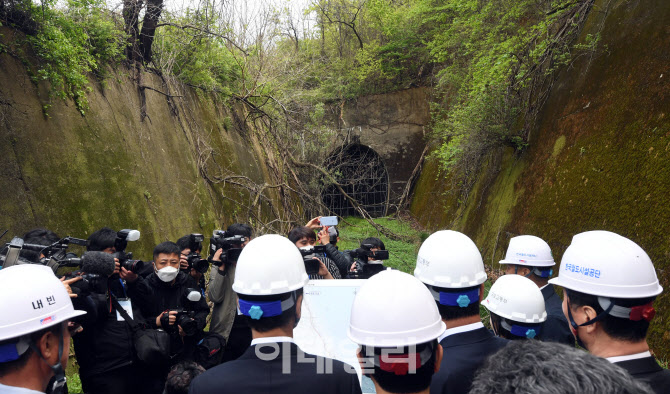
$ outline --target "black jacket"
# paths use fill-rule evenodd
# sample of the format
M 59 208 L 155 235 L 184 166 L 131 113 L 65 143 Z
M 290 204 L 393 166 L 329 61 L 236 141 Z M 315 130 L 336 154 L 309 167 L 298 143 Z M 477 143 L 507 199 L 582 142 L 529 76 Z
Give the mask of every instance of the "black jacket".
M 89 296 L 73 298 L 73 304 L 76 309 L 83 310 L 88 313 L 77 320 L 82 326 L 84 330 L 73 337 L 75 353 L 79 366 L 79 375 L 84 379 L 132 364 L 135 359 L 135 354 L 132 341 L 132 333 L 126 321 L 117 319 L 117 313 L 110 301 L 108 294 L 91 293 Z M 141 277 L 133 283 L 122 283 L 118 277 L 109 281 L 109 291 L 118 298 L 130 297 L 134 320 L 141 324 L 146 324 L 138 305 L 135 301 L 136 299 L 150 296 L 151 292 L 146 282 Z
M 628 371 L 629 374 L 634 378 L 647 384 L 658 394 L 664 393 L 665 394 L 670 393 L 670 370 L 666 370 L 659 366 L 654 357 L 653 356 L 639 359 L 629 360 L 613 363 L 616 365 Z
M 433 377 L 430 389 L 431 394 L 438 394 L 447 393 L 451 394 L 468 393 L 476 372 L 484 363 L 488 356 L 505 346 L 509 341 L 495 336 L 486 327 L 470 331 L 451 335 L 443 339 L 440 343 L 444 350 L 444 356 L 442 360 L 440 370 Z
M 157 328 L 156 319 L 163 311 L 182 309 L 193 312 L 191 317 L 196 321 L 198 330 L 196 335 L 184 337 L 183 343 L 176 327 L 160 327 L 171 333 L 171 353 L 178 356 L 175 360 L 190 358 L 198 342 L 202 337 L 202 332 L 206 325 L 206 319 L 210 309 L 203 296 L 198 302 L 189 301 L 187 297 L 189 288 L 199 291 L 198 283 L 189 275 L 179 271 L 174 283 L 166 283 L 160 280 L 155 273 L 148 276 L 146 280 L 152 291 L 152 297 L 150 302 L 141 302 L 140 306 L 147 321 L 152 327 Z
M 326 257 L 327 257 L 334 261 L 334 262 L 340 271 L 341 278 L 346 278 L 353 261 L 350 257 L 339 251 L 335 245 L 329 243 L 325 245 L 326 251 Z
M 570 329 L 562 309 L 562 301 L 555 291 L 553 285 L 549 284 L 541 290 L 545 301 L 545 307 L 547 314 L 547 319 L 543 325 L 543 331 L 539 339 L 543 341 L 562 343 L 574 347 L 575 345 L 575 339 Z
M 345 367 L 352 371 L 354 368 L 340 361 L 322 358 L 303 353 L 298 360 L 298 353 L 302 351 L 295 344 L 288 342 L 257 345 L 249 347 L 245 353 L 236 360 L 225 363 L 211 369 L 198 376 L 191 384 L 189 394 L 237 393 L 254 394 L 268 393 L 279 394 L 283 393 L 360 394 L 361 390 L 356 372 L 347 373 Z M 258 354 L 267 354 L 267 360 L 260 359 Z M 332 373 L 328 373 L 328 365 L 332 365 Z

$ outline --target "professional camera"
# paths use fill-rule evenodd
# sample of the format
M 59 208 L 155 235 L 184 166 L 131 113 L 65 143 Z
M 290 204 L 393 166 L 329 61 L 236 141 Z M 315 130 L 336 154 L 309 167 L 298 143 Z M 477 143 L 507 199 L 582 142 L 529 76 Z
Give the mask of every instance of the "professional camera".
M 351 257 L 360 261 L 367 263 L 369 256 L 375 260 L 385 260 L 389 259 L 389 252 L 386 250 L 378 250 L 374 253 L 371 249 L 375 246 L 369 244 L 365 244 L 360 246 L 362 247 L 349 252 Z
M 201 273 L 206 273 L 209 267 L 209 263 L 207 259 L 202 259 L 202 257 L 199 253 L 192 252 L 186 256 L 187 262 L 188 262 L 189 270 L 192 268 Z
M 383 264 L 378 264 L 370 263 L 368 258 L 372 258 L 374 260 L 385 260 L 389 259 L 389 252 L 386 250 L 380 250 L 374 251 L 370 250 L 375 246 L 368 244 L 363 244 L 360 248 L 350 251 L 349 254 L 352 258 L 356 259 L 354 270 L 348 273 L 348 279 L 368 279 L 372 276 L 382 271 L 386 268 Z
M 13 265 L 29 263 L 38 263 L 50 267 L 55 272 L 61 267 L 76 267 L 81 265 L 81 260 L 75 254 L 67 252 L 67 248 L 71 244 L 82 246 L 87 246 L 87 240 L 71 237 L 65 237 L 50 245 L 29 244 L 25 243 L 21 237 L 15 237 L 0 251 L 0 266 L 5 268 Z M 20 256 L 21 250 L 28 250 L 37 253 L 40 257 L 39 261 L 28 261 Z
M 183 308 L 178 308 L 176 317 L 175 325 L 181 326 L 182 329 L 187 336 L 192 336 L 196 334 L 198 330 L 197 326 L 197 322 L 193 318 L 195 312 L 186 310 Z
M 71 284 L 70 285 L 73 293 L 79 296 L 87 296 L 92 293 L 103 294 L 107 293 L 108 277 L 100 274 L 90 274 L 88 273 L 80 275 L 76 275 L 75 273 L 70 273 L 64 276 L 68 279 L 78 276 L 82 276 L 82 279 Z
M 300 252 L 303 257 L 306 272 L 309 276 L 318 274 L 320 266 L 320 261 L 316 258 L 325 256 L 326 249 L 324 245 L 319 245 L 313 247 L 309 249 L 300 249 Z
M 125 252 L 128 241 L 134 242 L 140 238 L 140 233 L 138 230 L 124 229 L 117 232 L 117 237 L 115 241 L 115 247 L 116 251 L 113 255 L 113 257 L 119 260 L 120 266 L 134 273 L 140 272 L 143 268 L 145 264 L 142 260 L 134 260 L 132 252 Z
M 195 312 L 183 307 L 171 311 L 177 311 L 175 325 L 169 325 L 169 314 L 167 313 L 163 314 L 161 318 L 161 326 L 166 330 L 176 330 L 179 325 L 187 336 L 191 336 L 197 333 L 198 330 L 197 323 L 194 319 Z M 188 304 L 197 302 L 201 300 L 202 296 L 201 292 L 197 289 L 193 288 L 188 288 L 186 291 L 186 296 Z
M 210 247 L 208 260 L 214 265 L 219 266 L 223 264 L 231 264 L 236 262 L 242 250 L 242 244 L 247 241 L 246 237 L 239 235 L 232 235 L 222 230 L 214 230 L 213 235 L 210 239 Z M 217 250 L 222 249 L 222 253 L 219 261 L 214 261 L 213 257 Z
M 188 248 L 191 252 L 185 257 L 188 263 L 188 268 L 184 269 L 189 272 L 191 268 L 195 269 L 196 271 L 204 274 L 208 270 L 209 266 L 208 260 L 202 258 L 202 256 L 196 251 L 201 249 L 202 242 L 204 241 L 204 235 L 194 233 L 189 235 L 189 244 Z

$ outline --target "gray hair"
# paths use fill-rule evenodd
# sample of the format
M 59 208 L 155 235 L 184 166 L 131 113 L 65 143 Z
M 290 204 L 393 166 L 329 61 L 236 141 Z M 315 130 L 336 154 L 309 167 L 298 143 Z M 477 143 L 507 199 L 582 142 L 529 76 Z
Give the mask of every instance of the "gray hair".
M 474 380 L 470 394 L 516 393 L 553 394 L 570 394 L 575 393 L 590 394 L 601 393 L 614 394 L 653 393 L 649 386 L 631 377 L 625 370 L 606 360 L 592 355 L 585 351 L 557 343 L 531 341 L 513 341 L 491 356 L 479 370 Z

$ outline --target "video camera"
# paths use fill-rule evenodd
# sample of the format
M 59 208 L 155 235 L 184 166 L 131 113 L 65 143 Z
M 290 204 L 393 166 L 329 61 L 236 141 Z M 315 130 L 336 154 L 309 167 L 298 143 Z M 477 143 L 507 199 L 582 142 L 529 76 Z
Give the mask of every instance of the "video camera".
M 114 257 L 110 254 L 99 251 L 88 251 L 82 255 L 81 262 L 81 271 L 73 272 L 65 274 L 67 279 L 73 278 L 77 276 L 82 276 L 81 280 L 75 282 L 70 285 L 74 293 L 79 295 L 86 296 L 92 293 L 105 294 L 107 291 L 109 277 L 115 272 L 115 264 Z
M 210 239 L 210 247 L 208 261 L 216 266 L 220 266 L 223 264 L 231 264 L 236 263 L 242 250 L 242 244 L 247 241 L 246 237 L 239 235 L 233 235 L 221 230 L 214 230 L 213 235 Z M 222 249 L 222 253 L 219 261 L 214 261 L 213 258 L 217 250 Z
M 360 261 L 367 263 L 369 257 L 371 257 L 375 260 L 389 260 L 389 252 L 386 250 L 379 250 L 375 252 L 371 250 L 374 246 L 369 244 L 365 244 L 360 246 L 362 247 L 349 252 L 351 257 Z
M 355 263 L 355 267 L 353 271 L 349 272 L 348 277 L 350 279 L 367 279 L 376 274 L 384 270 L 385 266 L 382 264 L 371 264 L 367 258 L 372 258 L 375 260 L 385 260 L 389 259 L 389 252 L 386 250 L 381 250 L 373 251 L 371 250 L 374 246 L 370 244 L 363 244 L 360 248 L 350 251 L 349 253 L 352 258 L 356 259 Z
M 87 240 L 71 237 L 66 237 L 57 241 L 50 245 L 29 244 L 25 243 L 21 237 L 14 237 L 3 249 L 4 253 L 0 253 L 0 265 L 4 268 L 19 264 L 32 263 L 38 263 L 49 267 L 55 272 L 61 267 L 77 267 L 81 265 L 81 259 L 72 253 L 66 252 L 70 244 L 85 246 L 88 244 Z M 20 253 L 23 249 L 35 252 L 40 257 L 38 261 L 29 261 L 20 257 Z
M 208 271 L 209 265 L 208 260 L 202 258 L 201 254 L 196 251 L 201 249 L 204 238 L 205 237 L 201 234 L 194 233 L 189 235 L 189 244 L 188 248 L 192 251 L 185 257 L 188 263 L 188 268 L 184 269 L 188 272 L 192 268 L 199 272 L 203 274 Z
M 117 232 L 117 236 L 115 242 L 115 247 L 116 251 L 113 255 L 113 257 L 119 260 L 120 266 L 134 273 L 138 273 L 143 269 L 145 262 L 138 260 L 133 260 L 133 256 L 132 252 L 125 253 L 128 241 L 134 242 L 140 238 L 140 230 L 124 229 Z
M 316 257 L 324 257 L 327 248 L 323 245 L 318 245 L 306 250 L 300 249 L 300 252 L 303 257 L 306 272 L 309 276 L 318 274 L 320 266 L 320 262 Z

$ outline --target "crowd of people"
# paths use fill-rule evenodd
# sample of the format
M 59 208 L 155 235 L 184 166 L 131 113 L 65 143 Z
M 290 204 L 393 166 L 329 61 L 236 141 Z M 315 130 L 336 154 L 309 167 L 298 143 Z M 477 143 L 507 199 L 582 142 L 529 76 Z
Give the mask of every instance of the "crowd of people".
M 357 250 L 341 251 L 337 248 L 339 233 L 335 227 L 321 226 L 318 216 L 284 236 L 269 234 L 254 238 L 252 227 L 236 223 L 212 239 L 208 259 L 201 258 L 203 236 L 189 233 L 175 242 L 162 242 L 155 247 L 151 264 L 131 259 L 125 251 L 130 230 L 101 229 L 88 236 L 80 270 L 58 279 L 40 251 L 23 249 L 20 262 L 0 269 L 0 393 L 66 393 L 65 374 L 72 339 L 84 394 L 149 394 L 242 392 L 247 393 L 285 392 L 362 393 L 357 369 L 373 381 L 377 393 L 670 393 L 670 372 L 661 368 L 648 347 L 647 332 L 654 315 L 653 301 L 663 291 L 648 255 L 633 241 L 609 231 L 593 231 L 577 234 L 563 256 L 558 274 L 554 276 L 555 263 L 549 245 L 539 237 L 524 235 L 511 238 L 504 260 L 505 275 L 497 279 L 485 296 L 486 273 L 480 251 L 469 236 L 446 229 L 430 235 L 419 248 L 414 276 L 384 267 L 388 253 L 380 238 L 366 238 Z M 358 347 L 358 366 L 303 352 L 294 342 L 294 329 L 302 316 L 303 288 L 311 280 L 337 280 L 363 279 L 352 304 L 347 335 Z M 25 245 L 53 245 L 61 239 L 49 230 L 36 229 L 22 236 Z M 564 290 L 562 300 L 554 289 L 554 285 Z M 489 313 L 483 321 L 480 305 Z

